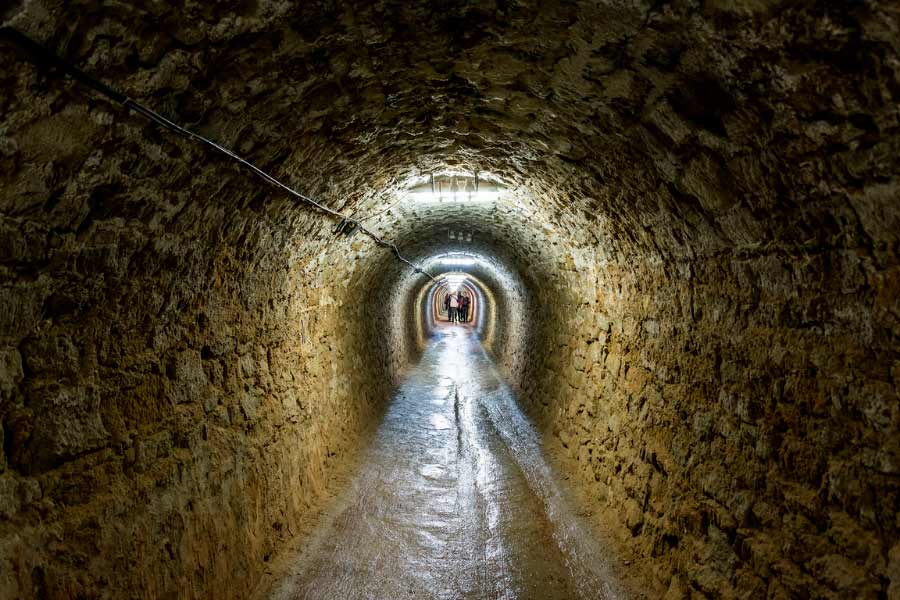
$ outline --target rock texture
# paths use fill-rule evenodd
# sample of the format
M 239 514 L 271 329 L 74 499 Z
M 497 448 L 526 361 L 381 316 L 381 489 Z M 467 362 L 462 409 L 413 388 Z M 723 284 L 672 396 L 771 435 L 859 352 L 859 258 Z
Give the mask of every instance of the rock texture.
M 900 598 L 900 265 L 898 259 L 900 168 L 900 17 L 892 3 L 747 2 L 313 2 L 121 3 L 37 0 L 4 8 L 3 19 L 125 93 L 234 148 L 330 206 L 365 216 L 417 261 L 455 249 L 480 253 L 490 262 L 478 274 L 493 308 L 491 345 L 550 444 L 561 443 L 601 517 L 622 525 L 623 543 L 653 571 L 655 588 L 667 597 Z M 0 421 L 0 597 L 244 597 L 283 538 L 319 494 L 329 463 L 354 450 L 417 344 L 416 316 L 426 283 L 362 238 L 334 235 L 331 224 L 191 142 L 175 138 L 2 49 L 0 57 Z M 518 208 L 393 205 L 404 178 L 437 168 L 492 171 L 519 190 Z M 466 230 L 472 242 L 450 240 L 447 230 Z

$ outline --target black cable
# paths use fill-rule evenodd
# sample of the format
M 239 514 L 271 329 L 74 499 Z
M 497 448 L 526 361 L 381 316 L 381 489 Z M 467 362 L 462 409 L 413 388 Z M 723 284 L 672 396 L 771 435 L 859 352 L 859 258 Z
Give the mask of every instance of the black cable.
M 231 150 L 220 145 L 179 125 L 94 78 L 75 66 L 65 61 L 25 34 L 11 27 L 0 27 L 0 40 L 6 40 L 27 51 L 35 63 L 39 65 L 57 68 L 78 82 L 154 122 L 172 132 L 205 145 L 241 164 L 266 181 L 322 212 L 353 225 L 370 238 L 379 246 L 389 248 L 398 260 L 413 268 L 416 273 L 424 274 L 433 281 L 437 279 L 403 256 L 395 244 L 383 239 L 364 226 L 361 221 L 334 210 L 291 188 Z
M 64 72 L 80 83 L 89 87 L 118 103 L 124 104 L 127 100 L 126 96 L 90 76 L 84 72 L 63 60 L 28 36 L 13 28 L 6 26 L 0 28 L 0 39 L 5 39 L 27 51 L 37 64 L 57 68 Z

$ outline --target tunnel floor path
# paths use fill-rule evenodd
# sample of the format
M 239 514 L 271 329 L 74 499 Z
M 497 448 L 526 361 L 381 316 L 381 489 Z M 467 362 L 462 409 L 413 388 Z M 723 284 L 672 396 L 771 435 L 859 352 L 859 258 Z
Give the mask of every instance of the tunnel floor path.
M 542 455 L 537 434 L 517 406 L 515 398 L 471 328 L 446 325 L 441 327 L 416 365 L 408 371 L 349 484 L 315 527 L 287 576 L 274 586 L 272 599 L 453 599 L 466 598 L 517 599 L 620 598 L 602 551 L 570 506 Z

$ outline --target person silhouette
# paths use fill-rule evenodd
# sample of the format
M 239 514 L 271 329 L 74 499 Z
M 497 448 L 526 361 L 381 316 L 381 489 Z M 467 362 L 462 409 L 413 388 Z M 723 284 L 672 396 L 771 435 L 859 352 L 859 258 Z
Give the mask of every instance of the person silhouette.
M 449 298 L 449 320 L 451 323 L 458 322 L 459 300 L 457 294 L 451 292 Z

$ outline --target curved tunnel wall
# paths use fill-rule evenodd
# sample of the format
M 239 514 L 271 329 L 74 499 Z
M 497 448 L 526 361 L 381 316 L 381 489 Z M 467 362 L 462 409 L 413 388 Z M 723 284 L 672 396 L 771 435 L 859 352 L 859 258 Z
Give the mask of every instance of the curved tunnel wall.
M 368 216 L 415 260 L 465 248 L 494 257 L 517 276 L 510 292 L 484 275 L 498 311 L 495 354 L 543 433 L 566 453 L 600 519 L 619 528 L 624 551 L 655 574 L 651 585 L 674 598 L 701 595 L 879 597 L 900 590 L 898 350 L 898 159 L 896 18 L 885 1 L 841 8 L 812 3 L 665 5 L 651 9 L 607 3 L 522 3 L 516 7 L 454 5 L 437 14 L 425 4 L 293 6 L 265 2 L 214 11 L 170 5 L 105 7 L 47 1 L 6 8 L 3 16 L 77 64 L 249 156 L 330 205 Z M 378 415 L 392 383 L 421 345 L 409 319 L 384 320 L 424 284 L 358 236 L 346 240 L 291 201 L 249 184 L 245 173 L 106 105 L 77 87 L 51 80 L 4 49 L 0 175 L 0 256 L 4 309 L 0 314 L 0 394 L 3 441 L 0 481 L 0 595 L 62 598 L 99 593 L 242 597 L 324 487 L 329 463 L 351 453 Z M 390 205 L 404 177 L 444 167 L 498 173 L 524 194 L 516 209 Z M 524 311 L 539 316 L 528 329 L 499 318 Z M 447 228 L 472 232 L 467 248 L 448 240 Z M 386 300 L 372 307 L 373 289 Z
M 530 303 L 527 288 L 517 273 L 496 259 L 488 260 L 481 259 L 471 266 L 454 267 L 454 272 L 465 273 L 479 295 L 476 331 L 484 347 L 500 361 L 512 365 L 520 364 L 526 334 L 525 319 L 529 313 Z M 398 269 L 386 255 L 383 271 L 376 268 L 371 271 L 378 276 L 369 283 L 380 297 L 390 297 L 391 301 L 384 304 L 384 322 L 390 324 L 383 339 L 373 341 L 381 352 L 396 357 L 393 378 L 407 364 L 418 359 L 419 354 L 434 332 L 432 313 L 433 295 L 437 285 L 430 280 L 404 269 Z M 420 249 L 410 248 L 412 252 L 424 252 L 419 258 L 424 269 L 437 276 L 441 276 L 440 257 L 448 248 L 443 242 L 432 240 Z M 410 237 L 422 237 L 423 231 L 410 232 Z
M 527 318 L 529 314 L 530 302 L 526 289 L 516 275 L 500 264 L 479 259 L 473 266 L 457 267 L 454 272 L 465 273 L 468 278 L 467 283 L 476 298 L 475 331 L 485 349 L 502 361 L 509 361 L 518 355 L 525 340 L 523 335 Z M 436 288 L 427 284 L 429 288 L 427 303 L 415 303 L 405 300 L 400 306 L 410 306 L 420 319 L 429 320 L 433 301 L 430 300 Z M 433 333 L 433 329 L 428 329 L 429 334 Z M 427 259 L 424 264 L 429 265 Z
M 497 325 L 497 320 L 504 317 L 498 314 L 494 292 L 483 282 L 469 273 L 466 280 L 460 286 L 459 291 L 466 293 L 469 297 L 471 302 L 469 314 L 469 322 L 478 336 L 488 345 L 492 345 Z M 443 302 L 449 292 L 446 284 L 430 283 L 425 285 L 423 297 L 409 304 L 412 310 L 425 325 L 425 329 L 430 337 L 437 331 L 437 321 L 446 322 L 447 314 L 443 307 Z

